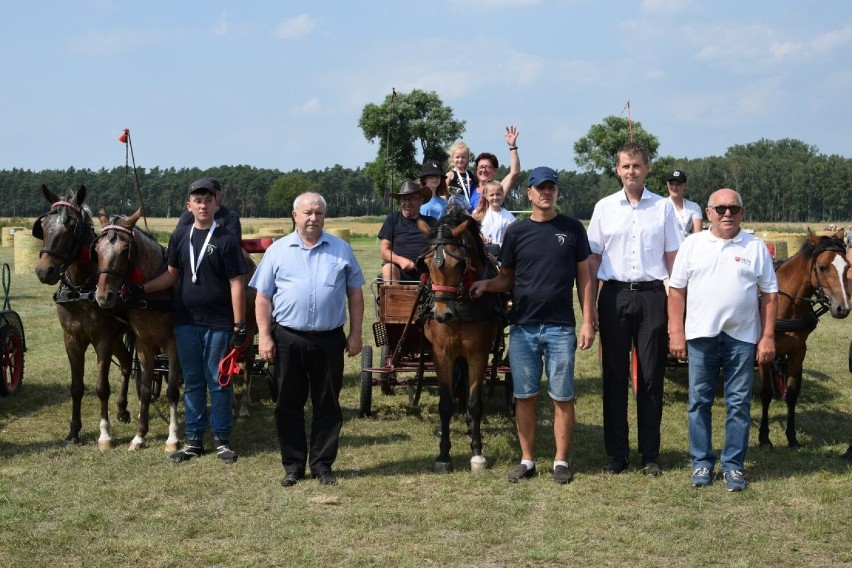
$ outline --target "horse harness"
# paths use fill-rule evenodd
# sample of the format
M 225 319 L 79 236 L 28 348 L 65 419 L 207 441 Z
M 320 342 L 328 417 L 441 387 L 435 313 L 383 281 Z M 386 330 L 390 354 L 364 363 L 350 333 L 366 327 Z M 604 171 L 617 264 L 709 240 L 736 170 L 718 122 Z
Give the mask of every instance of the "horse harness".
M 824 291 L 816 266 L 817 258 L 824 252 L 834 252 L 845 255 L 845 248 L 829 241 L 826 245 L 819 244 L 814 248 L 809 273 L 816 277 L 816 284 L 813 298 L 807 297 L 797 297 L 779 289 L 778 293 L 790 299 L 792 303 L 799 302 L 808 303 L 811 310 L 803 318 L 793 319 L 776 319 L 775 328 L 776 332 L 790 332 L 813 331 L 817 326 L 820 317 L 830 311 L 830 300 Z
M 88 227 L 91 239 L 94 240 L 94 231 L 91 225 L 86 225 L 82 208 L 68 201 L 59 200 L 53 203 L 49 211 L 36 219 L 32 228 L 32 235 L 38 239 L 44 241 L 44 231 L 42 223 L 45 218 L 51 215 L 59 215 L 59 221 L 64 225 L 68 219 L 68 208 L 77 214 L 72 234 L 74 242 L 74 247 L 71 253 L 67 256 L 56 250 L 44 245 L 39 252 L 39 259 L 44 253 L 61 260 L 60 272 L 64 273 L 68 266 L 85 254 L 83 246 L 86 228 Z

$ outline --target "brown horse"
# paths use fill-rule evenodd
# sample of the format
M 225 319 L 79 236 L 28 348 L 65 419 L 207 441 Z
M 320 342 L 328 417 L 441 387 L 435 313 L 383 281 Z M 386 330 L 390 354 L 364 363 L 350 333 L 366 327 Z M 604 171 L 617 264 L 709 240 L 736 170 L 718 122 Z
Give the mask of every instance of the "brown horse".
M 166 396 L 170 407 L 168 436 L 165 446 L 167 452 L 176 452 L 179 440 L 177 407 L 180 399 L 180 371 L 173 331 L 174 316 L 170 293 L 166 291 L 147 295 L 141 299 L 127 304 L 127 317 L 135 339 L 141 374 L 138 390 L 141 405 L 136 435 L 131 442 L 130 449 L 144 448 L 149 427 L 149 418 L 155 357 L 161 347 L 168 355 L 169 369 Z M 92 248 L 97 262 L 97 280 L 95 299 L 102 308 L 111 309 L 122 306 L 127 285 L 151 280 L 166 269 L 166 250 L 151 234 L 135 227 L 141 213 L 141 209 L 125 220 L 115 216 L 109 220 L 102 209 L 99 215 L 102 229 Z
M 450 420 L 453 413 L 455 396 L 466 402 L 468 433 L 471 439 L 471 472 L 478 473 L 484 469 L 487 460 L 483 457 L 480 425 L 483 413 L 483 381 L 488 364 L 489 354 L 496 345 L 505 325 L 505 305 L 500 295 L 488 294 L 474 301 L 469 295 L 469 286 L 473 281 L 495 276 L 497 268 L 489 260 L 480 235 L 478 223 L 463 210 L 451 208 L 432 230 L 421 220 L 417 225 L 427 236 L 427 248 L 418 260 L 418 264 L 429 276 L 426 286 L 431 293 L 428 309 L 422 311 L 424 318 L 423 329 L 432 346 L 434 367 L 438 378 L 440 395 L 439 410 L 441 424 L 439 450 L 434 466 L 435 472 L 451 472 L 453 468 L 450 452 Z
M 776 390 L 785 398 L 787 406 L 786 437 L 790 448 L 800 447 L 796 434 L 795 421 L 795 407 L 801 390 L 803 365 L 807 349 L 806 341 L 811 332 L 816 328 L 819 316 L 829 311 L 834 318 L 846 318 L 850 312 L 849 298 L 845 285 L 849 264 L 845 257 L 845 248 L 842 238 L 842 231 L 833 235 L 819 237 L 808 229 L 808 238 L 799 252 L 779 266 L 776 272 L 779 288 L 776 327 L 776 358 L 774 363 L 760 365 L 762 414 L 759 430 L 759 442 L 762 447 L 773 447 L 769 438 L 768 409 Z
M 69 432 L 65 440 L 68 444 L 77 444 L 82 426 L 81 407 L 84 390 L 85 352 L 90 345 L 94 347 L 98 364 L 96 392 L 100 400 L 100 433 L 98 444 L 100 448 L 112 448 L 113 442 L 108 407 L 110 394 L 109 373 L 112 355 L 118 360 L 121 370 L 122 381 L 117 402 L 117 418 L 123 422 L 129 422 L 127 391 L 131 367 L 131 359 L 122 339 L 130 329 L 110 311 L 99 308 L 94 301 L 95 266 L 89 259 L 89 248 L 95 238 L 91 216 L 84 204 L 86 188 L 81 186 L 75 195 L 61 198 L 42 185 L 42 192 L 51 206 L 49 212 L 39 217 L 33 225 L 32 235 L 44 241 L 35 272 L 41 282 L 50 285 L 61 283 L 54 297 L 71 371 L 72 411 Z

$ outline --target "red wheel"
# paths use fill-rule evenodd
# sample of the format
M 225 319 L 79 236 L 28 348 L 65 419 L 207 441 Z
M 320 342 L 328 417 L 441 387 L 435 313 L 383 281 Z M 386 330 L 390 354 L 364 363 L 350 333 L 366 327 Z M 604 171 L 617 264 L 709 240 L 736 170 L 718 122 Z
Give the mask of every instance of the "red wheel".
M 0 396 L 7 396 L 18 391 L 23 381 L 24 363 L 24 356 L 21 338 L 17 331 L 10 326 L 0 330 L 0 370 L 3 374 L 0 377 Z

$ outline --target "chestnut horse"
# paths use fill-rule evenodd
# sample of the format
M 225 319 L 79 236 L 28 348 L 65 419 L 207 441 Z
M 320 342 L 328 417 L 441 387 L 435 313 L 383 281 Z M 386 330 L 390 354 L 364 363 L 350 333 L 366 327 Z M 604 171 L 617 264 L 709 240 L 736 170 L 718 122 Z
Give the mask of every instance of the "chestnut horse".
M 84 204 L 86 189 L 82 184 L 76 194 L 61 198 L 42 185 L 41 190 L 52 208 L 36 220 L 32 229 L 33 236 L 44 241 L 35 271 L 38 278 L 42 283 L 50 285 L 61 284 L 54 295 L 54 299 L 71 370 L 71 386 L 72 408 L 69 432 L 65 439 L 66 444 L 78 444 L 82 426 L 81 405 L 84 392 L 85 352 L 90 345 L 94 347 L 98 364 L 96 392 L 100 400 L 100 417 L 98 446 L 103 449 L 113 447 L 113 442 L 108 407 L 110 394 L 109 373 L 112 355 L 119 361 L 122 379 L 117 404 L 117 418 L 123 422 L 129 422 L 127 391 L 131 368 L 131 359 L 122 339 L 130 329 L 110 311 L 99 308 L 94 300 L 95 265 L 89 259 L 89 248 L 95 238 L 91 216 Z
M 466 416 L 472 454 L 470 465 L 472 473 L 480 473 L 487 463 L 483 456 L 480 425 L 483 413 L 483 381 L 488 364 L 489 355 L 498 343 L 505 324 L 505 302 L 500 294 L 487 294 L 478 299 L 470 299 L 469 288 L 473 281 L 495 276 L 497 271 L 486 252 L 480 235 L 479 224 L 463 210 L 452 207 L 431 230 L 423 220 L 418 221 L 419 229 L 427 235 L 427 247 L 416 263 L 427 273 L 428 308 L 421 310 L 424 331 L 432 346 L 434 367 L 439 383 L 440 442 L 438 455 L 434 464 L 434 472 L 449 472 L 454 469 L 450 454 L 450 422 L 455 404 L 454 395 L 459 394 L 462 402 L 466 402 Z
M 789 448 L 801 447 L 796 435 L 795 418 L 795 407 L 801 390 L 803 365 L 807 349 L 806 341 L 811 332 L 816 328 L 819 316 L 829 311 L 834 318 L 846 318 L 850 312 L 848 292 L 846 288 L 846 276 L 849 264 L 845 257 L 845 250 L 842 231 L 833 235 L 819 237 L 808 229 L 808 237 L 799 252 L 780 265 L 776 272 L 779 287 L 775 342 L 776 348 L 775 363 L 760 364 L 762 415 L 759 430 L 759 444 L 764 447 L 773 447 L 769 438 L 768 409 L 776 390 L 785 398 L 787 406 L 786 436 Z

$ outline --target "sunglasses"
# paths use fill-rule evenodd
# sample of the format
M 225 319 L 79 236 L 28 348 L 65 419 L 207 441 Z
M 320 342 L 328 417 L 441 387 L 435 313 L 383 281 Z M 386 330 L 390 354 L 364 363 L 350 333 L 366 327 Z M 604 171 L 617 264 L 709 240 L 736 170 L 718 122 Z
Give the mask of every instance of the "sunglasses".
M 709 208 L 714 210 L 718 215 L 723 215 L 729 210 L 732 215 L 736 215 L 742 210 L 742 206 L 736 205 L 719 205 L 715 206 L 710 206 Z

